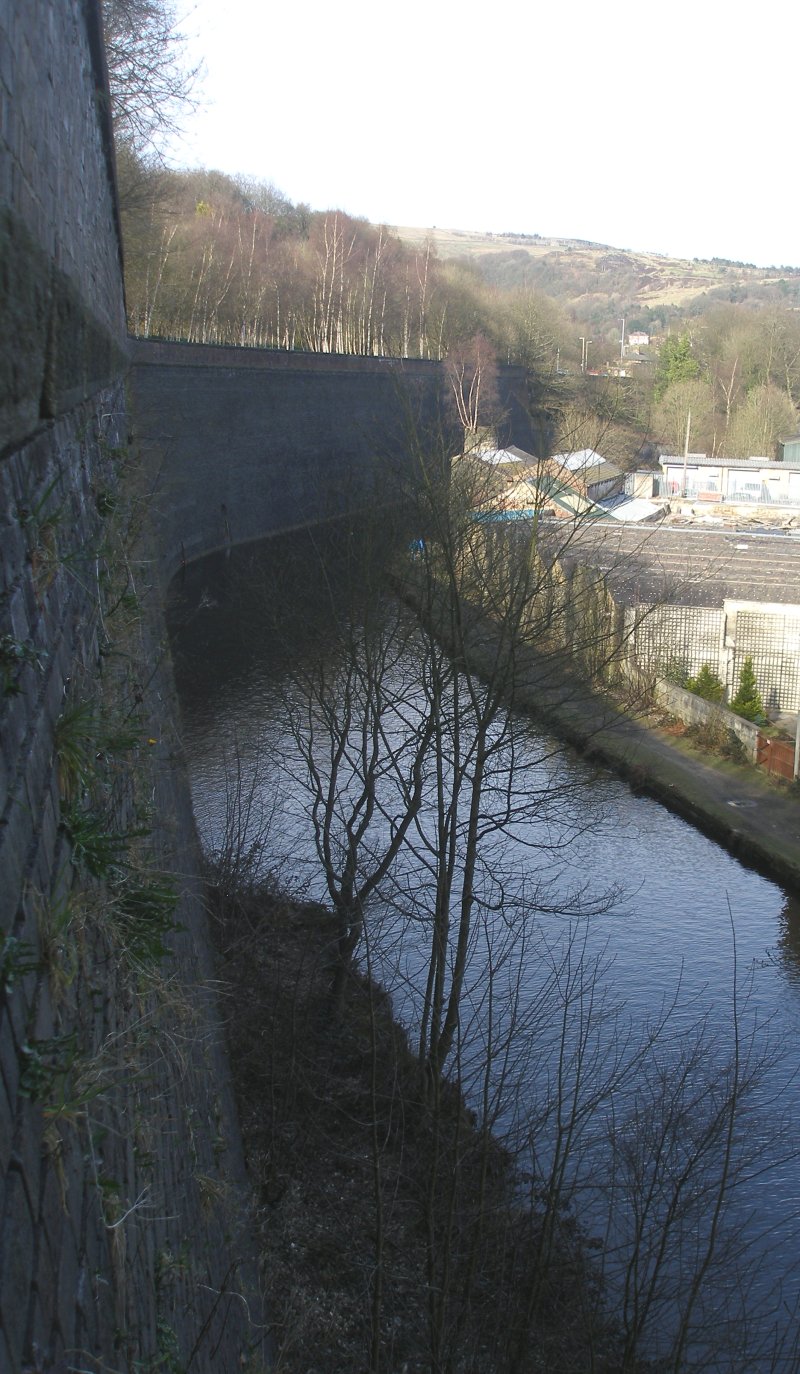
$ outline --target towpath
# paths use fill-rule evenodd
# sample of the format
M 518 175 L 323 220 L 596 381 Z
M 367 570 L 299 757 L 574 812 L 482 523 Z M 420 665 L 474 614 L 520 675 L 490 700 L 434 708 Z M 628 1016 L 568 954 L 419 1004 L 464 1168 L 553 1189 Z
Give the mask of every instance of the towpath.
M 729 850 L 744 863 L 800 896 L 800 788 L 779 784 L 760 769 L 699 750 L 658 724 L 655 717 L 623 707 L 610 697 L 590 690 L 572 671 L 569 650 L 543 655 L 529 646 L 518 653 L 514 671 L 513 707 L 550 726 L 555 734 L 576 746 L 581 752 L 623 776 L 637 792 L 650 795 Z M 478 673 L 492 680 L 497 643 L 484 624 L 470 623 L 466 613 L 462 649 Z M 422 616 L 419 592 L 414 578 L 395 583 L 395 590 Z M 436 622 L 443 641 L 447 643 L 446 616 L 439 617 L 428 608 L 426 615 Z
M 636 791 L 653 796 L 738 856 L 741 860 L 800 895 L 800 789 L 776 782 L 760 769 L 706 753 L 659 725 L 655 718 L 630 716 L 609 700 L 576 690 L 568 691 L 560 702 L 555 691 L 527 699 L 523 684 L 518 705 L 549 721 L 558 734 L 565 736 L 584 753 L 622 774 Z

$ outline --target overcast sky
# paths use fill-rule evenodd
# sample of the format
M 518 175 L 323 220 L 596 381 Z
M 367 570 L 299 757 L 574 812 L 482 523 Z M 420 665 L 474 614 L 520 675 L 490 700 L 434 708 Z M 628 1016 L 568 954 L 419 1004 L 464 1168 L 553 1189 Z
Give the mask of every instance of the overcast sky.
M 192 55 L 205 63 L 202 103 L 172 161 L 255 175 L 316 209 L 337 207 L 379 223 L 563 235 L 692 258 L 716 256 L 757 263 L 800 265 L 796 61 L 800 11 L 794 3 L 738 6 L 728 0 L 672 0 L 671 4 L 530 3 L 490 0 L 475 8 L 468 0 L 325 0 L 225 0 L 198 0 L 183 27 L 192 36 Z

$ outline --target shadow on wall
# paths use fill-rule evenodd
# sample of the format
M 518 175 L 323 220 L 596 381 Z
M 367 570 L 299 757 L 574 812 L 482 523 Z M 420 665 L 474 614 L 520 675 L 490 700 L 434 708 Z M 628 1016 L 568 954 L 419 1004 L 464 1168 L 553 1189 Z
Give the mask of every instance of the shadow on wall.
M 154 475 L 164 575 L 167 579 L 185 562 L 218 549 L 334 517 L 385 492 L 394 481 L 413 476 L 415 446 L 426 433 L 434 434 L 439 452 L 443 433 L 454 453 L 459 449 L 459 434 L 441 363 L 229 348 L 132 340 L 131 388 L 138 440 Z M 501 372 L 501 402 L 507 416 L 505 441 L 531 446 L 536 426 L 524 407 L 524 369 L 508 367 Z

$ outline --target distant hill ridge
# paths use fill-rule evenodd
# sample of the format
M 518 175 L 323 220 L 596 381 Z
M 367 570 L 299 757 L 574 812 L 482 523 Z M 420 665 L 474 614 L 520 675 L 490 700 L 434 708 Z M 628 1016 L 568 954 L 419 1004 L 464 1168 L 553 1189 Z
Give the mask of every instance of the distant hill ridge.
M 460 259 L 492 284 L 501 288 L 532 287 L 561 302 L 577 317 L 599 328 L 623 314 L 635 317 L 633 324 L 663 330 L 674 317 L 702 313 L 715 303 L 747 303 L 754 307 L 773 305 L 800 310 L 800 268 L 789 266 L 763 268 L 719 258 L 687 260 L 648 251 L 635 251 L 586 240 L 510 232 L 482 232 L 456 229 L 397 226 L 395 232 L 410 245 L 432 241 L 441 259 Z

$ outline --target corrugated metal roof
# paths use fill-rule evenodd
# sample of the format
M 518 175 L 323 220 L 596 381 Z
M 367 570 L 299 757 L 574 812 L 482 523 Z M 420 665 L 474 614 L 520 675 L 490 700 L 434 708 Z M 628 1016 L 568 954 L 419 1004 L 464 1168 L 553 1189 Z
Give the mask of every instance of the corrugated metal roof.
M 493 449 L 491 450 L 483 450 L 477 455 L 481 461 L 493 466 L 513 463 L 516 464 L 520 462 L 519 458 L 508 450 L 503 450 Z

